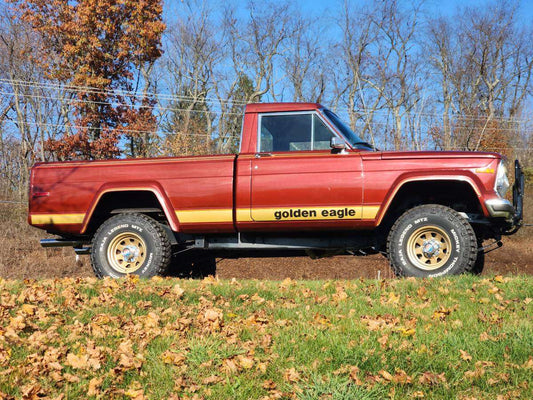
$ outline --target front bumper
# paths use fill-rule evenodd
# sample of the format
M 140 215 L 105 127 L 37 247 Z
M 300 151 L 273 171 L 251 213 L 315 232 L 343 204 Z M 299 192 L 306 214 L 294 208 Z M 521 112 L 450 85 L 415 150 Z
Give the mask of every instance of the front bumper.
M 486 207 L 489 213 L 490 217 L 495 218 L 503 218 L 511 222 L 515 214 L 515 209 L 510 201 L 505 199 L 490 199 L 485 202 Z
M 508 200 L 499 198 L 497 199 L 490 199 L 485 202 L 486 207 L 489 213 L 490 217 L 495 218 L 502 219 L 506 221 L 507 226 L 505 230 L 507 234 L 515 233 L 521 227 L 523 219 L 523 205 L 524 187 L 525 179 L 519 161 L 515 159 L 515 181 L 512 188 L 513 194 L 513 199 L 512 203 Z

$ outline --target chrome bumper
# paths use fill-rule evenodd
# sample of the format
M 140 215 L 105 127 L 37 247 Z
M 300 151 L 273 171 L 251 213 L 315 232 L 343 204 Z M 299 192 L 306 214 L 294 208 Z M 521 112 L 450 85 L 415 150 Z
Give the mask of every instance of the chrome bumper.
M 505 199 L 490 199 L 485 202 L 486 207 L 491 217 L 496 218 L 505 218 L 506 220 L 510 220 L 514 217 L 515 213 L 515 209 L 511 203 L 511 202 Z

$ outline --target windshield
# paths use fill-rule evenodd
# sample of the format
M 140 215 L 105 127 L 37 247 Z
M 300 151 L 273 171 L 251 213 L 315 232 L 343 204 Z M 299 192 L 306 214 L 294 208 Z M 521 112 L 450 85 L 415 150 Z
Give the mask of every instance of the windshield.
M 322 111 L 327 117 L 333 125 L 337 128 L 353 147 L 359 147 L 361 146 L 373 148 L 369 143 L 365 142 L 360 138 L 351 130 L 349 126 L 344 123 L 336 114 L 331 111 L 327 109 L 322 109 Z

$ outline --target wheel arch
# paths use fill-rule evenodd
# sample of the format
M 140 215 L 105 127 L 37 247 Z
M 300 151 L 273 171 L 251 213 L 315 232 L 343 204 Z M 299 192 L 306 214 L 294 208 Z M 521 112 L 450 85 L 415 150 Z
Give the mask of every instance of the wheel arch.
M 377 225 L 383 229 L 391 226 L 395 219 L 408 209 L 423 204 L 439 204 L 447 206 L 460 212 L 475 213 L 486 214 L 486 210 L 481 198 L 482 196 L 475 182 L 467 176 L 438 176 L 436 177 L 412 177 L 401 180 L 392 187 L 387 196 L 383 206 L 378 215 Z M 460 201 L 455 201 L 457 196 L 453 196 L 457 193 L 461 193 L 461 197 Z
M 112 184 L 105 184 L 97 191 L 85 216 L 80 234 L 86 234 L 93 233 L 101 222 L 113 214 L 112 211 L 116 209 L 133 209 L 141 213 L 144 208 L 146 210 L 156 208 L 160 209 L 173 232 L 179 232 L 179 223 L 171 203 L 160 184 L 153 182 L 137 182 L 126 185 L 117 186 Z M 127 205 L 119 207 L 117 205 L 127 197 L 128 198 Z

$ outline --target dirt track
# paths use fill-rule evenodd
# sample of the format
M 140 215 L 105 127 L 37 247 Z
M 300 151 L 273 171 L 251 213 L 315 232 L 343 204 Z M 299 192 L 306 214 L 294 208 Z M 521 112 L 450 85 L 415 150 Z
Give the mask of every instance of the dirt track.
M 365 257 L 339 256 L 315 260 L 305 257 L 217 259 L 217 276 L 223 279 L 264 279 L 281 280 L 288 277 L 295 279 L 348 279 L 371 278 L 390 278 L 394 277 L 386 259 L 380 255 L 374 255 Z M 47 253 L 39 264 L 29 265 L 22 269 L 4 268 L 0 265 L 0 276 L 4 278 L 50 278 L 66 276 L 74 277 L 93 276 L 88 256 L 81 256 L 77 262 L 71 249 L 41 249 L 34 242 L 35 252 Z M 488 254 L 484 274 L 510 274 L 514 275 L 523 274 L 533 275 L 533 247 L 521 248 L 515 243 L 509 243 L 503 248 Z

